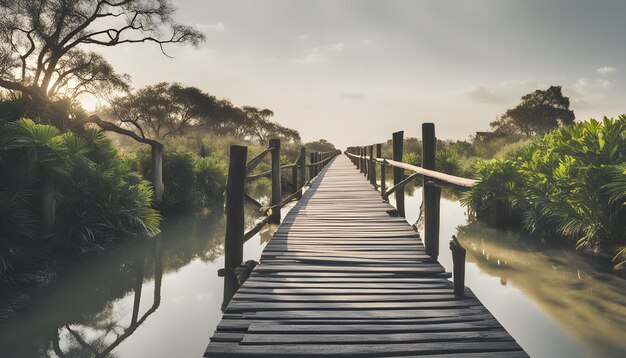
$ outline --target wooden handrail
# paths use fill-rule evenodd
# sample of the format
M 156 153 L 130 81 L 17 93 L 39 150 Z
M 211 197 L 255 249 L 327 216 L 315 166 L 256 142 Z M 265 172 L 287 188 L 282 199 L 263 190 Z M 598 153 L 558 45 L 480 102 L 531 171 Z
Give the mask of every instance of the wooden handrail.
M 374 145 L 349 147 L 345 154 L 349 157 L 359 170 L 367 176 L 374 188 L 378 189 L 376 180 L 377 172 L 374 164 L 379 165 L 381 177 L 380 186 L 380 193 L 383 201 L 387 201 L 390 194 L 395 193 L 395 204 L 398 215 L 404 217 L 405 213 L 404 204 L 404 186 L 418 175 L 422 175 L 424 179 L 422 189 L 423 190 L 421 211 L 424 225 L 424 234 L 423 241 L 426 253 L 436 259 L 439 254 L 440 204 L 441 190 L 443 186 L 453 186 L 465 189 L 474 187 L 478 181 L 436 171 L 436 149 L 437 139 L 435 133 L 435 125 L 431 123 L 422 123 L 422 144 L 421 167 L 402 162 L 404 138 L 403 131 L 396 132 L 392 134 L 393 159 L 382 158 L 382 143 L 376 144 L 376 156 L 373 155 Z M 385 178 L 386 167 L 392 167 L 394 186 L 388 190 Z M 406 178 L 404 171 L 413 173 Z
M 267 171 L 251 175 L 247 175 L 246 180 L 247 181 L 251 181 L 264 177 L 270 177 L 272 172 L 273 171 L 269 170 Z M 284 164 L 280 166 L 281 171 L 282 170 L 296 167 L 298 166 L 294 163 L 295 164 Z
M 254 158 L 247 162 L 246 167 L 246 173 L 249 174 L 261 161 L 264 157 L 274 149 L 273 147 L 269 147 Z
M 321 152 L 311 152 L 311 158 L 315 157 L 311 164 L 306 164 L 306 149 L 301 146 L 299 156 L 293 163 L 285 164 L 280 164 L 280 157 L 281 147 L 279 139 L 271 139 L 268 148 L 246 163 L 247 147 L 232 145 L 230 149 L 230 158 L 227 188 L 226 204 L 227 226 L 224 249 L 225 253 L 225 270 L 233 271 L 241 264 L 243 257 L 243 244 L 255 235 L 268 223 L 274 223 L 279 224 L 281 220 L 281 208 L 295 199 L 300 199 L 305 188 L 330 160 L 341 153 L 341 151 Z M 264 206 L 245 192 L 245 183 L 263 177 L 272 177 L 271 203 L 269 207 Z M 251 230 L 245 232 L 244 221 L 244 198 L 259 206 L 265 214 L 254 225 Z M 284 199 L 282 199 L 282 177 L 281 170 L 292 169 L 292 186 L 294 191 Z M 249 174 L 270 152 L 272 160 L 272 170 L 254 174 Z M 309 181 L 305 179 L 307 166 L 311 168 Z
M 385 195 L 388 196 L 390 195 L 400 188 L 404 187 L 407 184 L 412 180 L 416 178 L 416 177 L 421 174 L 417 173 L 414 173 L 393 186 L 393 187 L 386 191 Z
M 461 177 L 426 169 L 406 163 L 382 158 L 373 158 L 373 160 L 383 165 L 405 169 L 437 181 L 460 187 L 471 188 L 479 181 L 477 180 Z M 345 154 L 350 157 L 357 159 L 357 158 L 364 159 L 368 156 L 361 156 L 346 152 Z
M 306 165 L 309 167 L 315 166 L 318 165 L 323 164 L 329 161 L 341 153 L 337 153 L 323 160 L 316 162 L 308 164 Z

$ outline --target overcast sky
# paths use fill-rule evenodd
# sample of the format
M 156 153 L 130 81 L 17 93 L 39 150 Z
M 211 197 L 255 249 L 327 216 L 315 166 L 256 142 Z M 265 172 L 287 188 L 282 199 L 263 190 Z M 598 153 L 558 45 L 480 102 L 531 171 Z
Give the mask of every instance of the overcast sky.
M 405 129 L 405 136 L 419 136 L 420 122 L 435 122 L 438 138 L 464 139 L 476 131 L 489 130 L 489 123 L 508 108 L 515 106 L 523 94 L 552 85 L 562 85 L 565 95 L 570 97 L 577 120 L 625 114 L 626 32 L 626 1 L 578 1 L 574 0 L 512 1 L 499 0 L 487 1 L 338 1 L 270 1 L 262 0 L 240 1 L 175 0 L 178 21 L 196 26 L 207 35 L 207 41 L 198 48 L 173 46 L 168 49 L 174 60 L 162 56 L 157 47 L 148 45 L 130 46 L 101 50 L 119 71 L 131 74 L 135 88 L 161 81 L 174 81 L 198 87 L 220 98 L 227 98 L 237 105 L 250 105 L 273 110 L 277 122 L 299 130 L 304 141 L 324 138 L 344 148 L 348 145 L 380 142 L 390 138 L 393 131 Z

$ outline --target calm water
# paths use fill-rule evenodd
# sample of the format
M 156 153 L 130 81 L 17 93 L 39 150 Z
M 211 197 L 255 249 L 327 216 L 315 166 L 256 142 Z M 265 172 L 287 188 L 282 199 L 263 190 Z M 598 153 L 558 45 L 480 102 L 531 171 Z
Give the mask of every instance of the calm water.
M 223 265 L 222 249 L 225 220 L 218 207 L 212 214 L 173 219 L 164 225 L 161 237 L 145 244 L 128 245 L 74 263 L 55 284 L 34 291 L 28 305 L 11 318 L 0 323 L 0 357 L 200 357 L 221 316 L 223 296 L 223 282 L 216 273 Z M 447 240 L 454 233 L 468 250 L 466 282 L 504 326 L 533 357 L 618 357 L 626 355 L 626 306 L 626 281 L 599 270 L 592 262 L 564 250 L 542 248 L 531 244 L 523 237 L 510 232 L 492 230 L 476 224 L 467 225 L 465 211 L 457 202 L 443 199 L 442 204 L 440 261 L 449 271 L 452 266 Z M 245 259 L 258 259 L 270 232 L 266 232 L 251 239 L 245 246 Z M 417 190 L 406 202 L 408 221 L 413 222 L 417 218 L 421 191 Z M 248 220 L 251 225 L 255 217 L 250 216 Z

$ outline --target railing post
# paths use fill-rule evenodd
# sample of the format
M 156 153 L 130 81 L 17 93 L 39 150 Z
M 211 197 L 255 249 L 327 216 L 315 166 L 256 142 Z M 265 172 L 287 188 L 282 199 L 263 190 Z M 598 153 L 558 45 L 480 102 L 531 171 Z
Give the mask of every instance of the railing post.
M 301 146 L 300 151 L 300 156 L 298 165 L 299 165 L 298 187 L 299 190 L 303 188 L 306 182 L 306 148 Z M 297 197 L 301 198 L 302 193 Z
M 315 163 L 317 163 L 319 162 L 320 154 L 319 152 L 315 152 L 315 157 L 314 155 L 315 161 Z M 315 175 L 317 176 L 319 173 L 319 169 L 320 165 L 318 164 L 316 164 L 315 167 Z
M 309 179 L 313 179 L 315 176 L 315 169 L 313 165 L 310 164 L 313 164 L 315 161 L 315 153 L 313 152 L 310 153 L 309 173 Z
M 360 171 L 360 157 L 359 159 L 353 158 L 353 162 L 354 162 L 358 170 L 359 169 Z M 352 154 L 358 155 L 360 150 L 359 149 L 357 146 L 355 149 L 354 147 L 354 153 Z
M 454 296 L 464 296 L 465 286 L 464 282 L 465 276 L 465 265 L 466 251 L 460 244 L 455 236 L 453 235 L 450 241 L 450 250 L 452 251 L 453 267 L 453 278 Z
M 393 160 L 400 162 L 402 161 L 403 153 L 403 131 L 393 133 L 392 137 L 393 141 Z M 404 188 L 398 188 L 395 193 L 396 203 L 396 209 L 400 217 L 405 217 L 405 207 Z M 398 183 L 404 179 L 404 169 L 394 167 L 393 169 L 394 185 L 398 184 Z
M 298 191 L 298 172 L 297 161 L 292 168 L 292 187 L 294 192 Z
M 368 177 L 371 184 L 376 188 L 376 183 L 375 178 L 376 176 L 374 163 L 373 158 L 373 145 L 369 145 L 369 154 L 368 173 Z
M 383 200 L 387 201 L 387 198 L 385 193 L 386 189 L 385 167 L 384 163 L 380 163 L 381 183 L 380 188 L 381 192 L 381 196 Z M 382 145 L 383 144 L 379 143 L 376 146 L 376 157 L 378 158 L 382 158 Z
M 227 180 L 226 197 L 226 233 L 224 246 L 225 256 L 225 265 L 226 271 L 232 270 L 240 265 L 243 259 L 244 212 L 244 198 L 246 174 L 247 147 L 235 145 L 230 146 L 229 168 Z
M 274 148 L 271 152 L 271 186 L 272 190 L 271 195 L 271 206 L 277 205 L 282 201 L 281 182 L 280 143 L 280 139 L 269 139 L 269 146 Z M 281 211 L 279 207 L 271 209 L 271 213 L 268 221 L 271 223 L 279 224 L 281 220 Z
M 437 258 L 439 253 L 440 200 L 441 188 L 433 184 L 429 177 L 423 177 L 423 184 L 424 220 L 424 238 L 425 252 L 434 258 Z M 424 169 L 435 170 L 436 144 L 435 128 L 433 123 L 422 123 L 422 166 Z
M 365 159 L 366 151 L 365 147 L 361 147 L 361 163 L 362 161 L 361 168 L 361 174 L 362 172 L 365 176 L 366 170 L 366 163 Z

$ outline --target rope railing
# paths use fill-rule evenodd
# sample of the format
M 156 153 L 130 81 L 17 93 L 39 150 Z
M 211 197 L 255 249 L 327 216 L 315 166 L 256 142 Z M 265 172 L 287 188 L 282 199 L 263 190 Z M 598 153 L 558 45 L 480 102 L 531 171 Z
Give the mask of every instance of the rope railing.
M 306 164 L 307 152 L 306 148 L 302 147 L 299 155 L 294 163 L 280 164 L 281 144 L 279 139 L 270 139 L 268 148 L 247 162 L 247 146 L 231 145 L 226 191 L 226 201 L 225 205 L 226 219 L 226 233 L 224 246 L 225 256 L 225 269 L 218 272 L 233 271 L 242 264 L 243 256 L 243 244 L 257 233 L 268 223 L 281 224 L 281 208 L 295 199 L 301 198 L 305 187 L 318 175 L 322 168 L 342 152 L 337 150 L 329 152 L 311 152 L 311 164 Z M 265 206 L 245 192 L 245 183 L 263 177 L 271 177 L 271 185 L 270 206 Z M 245 233 L 244 206 L 244 200 L 248 200 L 260 208 L 264 215 L 258 219 L 250 230 Z M 285 169 L 292 169 L 291 185 L 294 191 L 283 200 L 282 196 L 282 177 L 280 172 Z M 262 161 L 269 154 L 271 158 L 271 170 L 255 174 L 251 173 Z M 306 180 L 306 168 L 309 168 L 309 181 Z
M 382 158 L 382 143 L 366 146 L 351 147 L 345 153 L 376 189 L 380 188 L 381 197 L 386 201 L 391 194 L 395 193 L 396 209 L 400 216 L 405 216 L 404 195 L 404 186 L 413 181 L 419 176 L 423 176 L 423 208 L 424 228 L 424 236 L 423 241 L 426 253 L 436 259 L 439 254 L 440 200 L 442 186 L 452 186 L 463 189 L 468 189 L 474 186 L 478 181 L 436 171 L 435 159 L 436 153 L 436 141 L 434 123 L 422 123 L 422 166 L 417 166 L 402 162 L 403 152 L 403 130 L 392 134 L 392 159 Z M 464 265 L 465 251 L 454 237 L 450 244 L 454 259 L 454 280 L 455 294 L 462 295 L 464 284 Z M 386 168 L 392 168 L 394 185 L 388 190 L 386 180 Z M 380 166 L 380 187 L 377 182 L 376 166 Z M 405 177 L 404 170 L 413 173 Z

